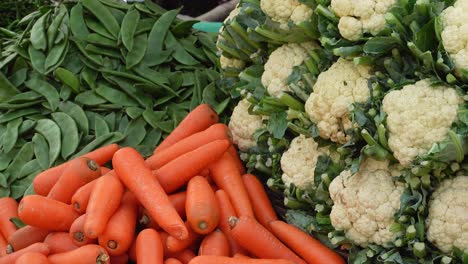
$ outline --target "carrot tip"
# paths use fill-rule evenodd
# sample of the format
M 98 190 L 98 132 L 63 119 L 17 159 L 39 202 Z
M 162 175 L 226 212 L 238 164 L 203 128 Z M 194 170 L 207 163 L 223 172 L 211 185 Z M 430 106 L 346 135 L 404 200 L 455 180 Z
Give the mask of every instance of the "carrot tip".
M 234 216 L 230 216 L 228 219 L 229 225 L 231 228 L 231 229 L 235 227 L 239 220 L 238 218 Z
M 113 240 L 109 240 L 107 244 L 107 247 L 111 249 L 116 249 L 118 245 L 118 244 L 117 242 Z
M 90 170 L 95 171 L 99 168 L 101 167 L 93 160 L 88 160 L 87 165 Z
M 103 264 L 108 262 L 110 258 L 106 253 L 102 252 L 101 254 L 97 256 L 96 260 L 96 264 Z
M 79 203 L 78 202 L 74 202 L 73 205 L 73 206 L 75 209 L 76 210 L 80 210 L 80 208 L 81 208 Z
M 208 228 L 208 224 L 204 221 L 198 223 L 198 227 L 200 230 L 204 230 Z
M 6 254 L 10 254 L 14 252 L 14 249 L 12 245 L 10 244 L 8 244 L 6 248 Z
M 83 242 L 85 237 L 83 233 L 84 232 L 75 232 L 73 235 L 74 239 L 79 242 Z

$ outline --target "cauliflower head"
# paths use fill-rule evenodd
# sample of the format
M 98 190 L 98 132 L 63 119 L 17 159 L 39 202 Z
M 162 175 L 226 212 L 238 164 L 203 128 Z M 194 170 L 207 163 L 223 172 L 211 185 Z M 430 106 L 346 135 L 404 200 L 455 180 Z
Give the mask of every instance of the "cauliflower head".
M 427 236 L 428 240 L 445 253 L 449 253 L 456 247 L 462 250 L 468 250 L 468 176 L 459 176 L 452 179 L 444 180 L 431 197 L 429 205 L 429 214 L 426 221 L 427 227 Z
M 262 11 L 268 15 L 273 21 L 280 23 L 280 28 L 285 30 L 289 29 L 288 21 L 292 21 L 295 25 L 296 24 L 310 20 L 313 10 L 305 4 L 301 3 L 297 0 L 261 0 L 260 4 Z
M 239 149 L 244 151 L 256 145 L 253 135 L 257 129 L 261 128 L 263 124 L 262 117 L 257 115 L 250 115 L 248 111 L 250 104 L 246 99 L 242 99 L 234 109 L 228 126 L 230 129 L 232 134 L 233 142 L 238 145 Z
M 344 171 L 332 181 L 329 187 L 330 196 L 334 203 L 330 216 L 333 227 L 338 230 L 343 230 L 347 238 L 364 247 L 371 243 L 384 246 L 395 239 L 398 234 L 390 231 L 390 227 L 394 222 L 394 214 L 400 209 L 400 197 L 404 191 L 404 184 L 394 181 L 393 176 L 399 175 L 399 170 L 390 170 L 388 161 L 378 161 L 371 159 L 367 159 L 356 174 L 352 175 L 351 171 L 347 170 Z
M 264 72 L 262 76 L 262 83 L 267 89 L 270 95 L 275 96 L 279 96 L 284 91 L 290 91 L 287 82 L 288 77 L 292 74 L 294 67 L 302 64 L 309 56 L 307 50 L 317 48 L 319 46 L 314 42 L 308 42 L 299 44 L 294 43 L 290 43 L 283 45 L 271 53 L 270 57 L 264 66 Z
M 325 148 L 319 148 L 317 142 L 315 142 L 313 138 L 307 138 L 303 135 L 300 135 L 292 140 L 288 150 L 283 153 L 281 160 L 281 167 L 283 172 L 282 179 L 286 186 L 293 184 L 300 189 L 305 189 L 308 187 L 314 188 L 314 173 L 319 155 L 328 154 L 328 150 Z
M 358 40 L 365 33 L 371 33 L 372 35 L 376 35 L 386 27 L 385 15 L 396 2 L 396 0 L 354 0 L 356 1 L 348 0 L 331 0 L 331 8 L 340 18 L 338 26 L 341 35 L 346 39 L 353 41 Z
M 314 92 L 310 96 L 306 102 L 305 109 L 312 121 L 316 123 L 321 137 L 327 139 L 343 144 L 349 141 L 350 137 L 345 131 L 352 128 L 352 123 L 349 117 L 349 108 L 353 103 L 364 102 L 369 98 L 370 94 L 368 86 L 368 81 L 370 68 L 365 66 L 357 65 L 350 61 L 341 58 L 331 66 L 328 70 L 323 72 L 319 75 L 316 83 L 313 88 Z
M 246 64 L 243 60 L 238 59 L 234 58 L 229 58 L 223 55 L 221 55 L 220 58 L 220 65 L 222 69 L 234 68 L 239 69 L 244 69 Z
M 422 80 L 414 84 L 404 86 L 402 90 L 392 91 L 385 96 L 383 100 L 383 110 L 387 115 L 387 127 L 389 134 L 388 144 L 395 157 L 403 166 L 408 167 L 417 156 L 424 154 L 430 149 L 433 144 L 445 140 L 453 122 L 457 120 L 458 105 L 462 103 L 462 99 L 457 93 L 455 89 L 443 86 L 431 87 L 427 80 Z
M 457 0 L 454 5 L 445 9 L 441 15 L 442 21 L 444 28 L 441 34 L 442 42 L 446 51 L 451 55 L 455 65 L 456 74 L 460 75 L 462 69 L 468 71 L 468 0 Z

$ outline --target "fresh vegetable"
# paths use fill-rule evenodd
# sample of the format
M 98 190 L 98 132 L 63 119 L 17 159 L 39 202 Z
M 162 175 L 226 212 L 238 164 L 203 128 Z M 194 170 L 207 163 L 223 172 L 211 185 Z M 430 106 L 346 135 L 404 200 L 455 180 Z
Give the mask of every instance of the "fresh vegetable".
M 226 237 L 221 230 L 218 229 L 213 232 L 205 237 L 201 243 L 199 250 L 198 255 L 203 255 L 224 256 L 230 256 L 230 246 L 228 241 Z
M 109 263 L 109 257 L 106 252 L 100 245 L 85 245 L 74 250 L 62 253 L 53 254 L 48 257 L 50 264 L 67 263 L 73 264 L 82 263 L 90 263 L 105 264 Z
M 80 246 L 86 245 L 89 244 L 94 244 L 97 240 L 94 238 L 90 238 L 86 236 L 84 227 L 86 220 L 87 215 L 83 214 L 74 221 L 71 226 L 69 232 L 69 236 L 72 240 L 75 245 Z
M 259 223 L 268 228 L 271 221 L 278 220 L 276 213 L 273 208 L 270 200 L 262 184 L 257 177 L 251 174 L 246 174 L 242 176 L 242 179 L 250 199 L 255 216 Z
M 43 243 L 35 243 L 31 245 L 22 249 L 6 255 L 0 258 L 0 263 L 3 264 L 15 263 L 18 259 L 19 258 L 27 253 L 36 252 L 44 255 L 48 255 L 49 253 L 49 249 L 47 245 Z
M 28 252 L 18 258 L 15 262 L 15 264 L 48 264 L 50 263 L 46 255 L 36 252 Z
M 68 232 L 52 232 L 45 238 L 43 242 L 49 247 L 50 253 L 51 254 L 53 254 L 65 252 L 78 248 L 78 246 L 74 244 L 74 243 Z
M 193 260 L 188 263 L 191 264 L 213 264 L 217 263 L 222 264 L 274 264 L 292 264 L 297 262 L 283 259 L 246 259 L 232 258 L 220 256 L 198 256 L 193 259 Z
M 155 230 L 150 229 L 146 229 L 141 231 L 137 237 L 136 244 L 136 254 L 138 263 L 152 263 L 161 264 L 163 263 L 164 253 L 163 247 L 160 236 Z
M 186 223 L 186 227 L 188 231 L 188 237 L 185 239 L 178 239 L 170 235 L 168 235 L 166 239 L 162 240 L 166 242 L 164 242 L 164 249 L 169 253 L 175 253 L 180 252 L 186 249 L 201 237 L 198 233 L 193 230 L 191 226 L 187 221 Z
M 13 252 L 18 251 L 31 245 L 36 243 L 43 242 L 45 238 L 49 235 L 50 231 L 36 227 L 32 226 L 26 226 L 19 229 L 8 238 L 8 242 L 7 251 L 8 254 Z
M 76 211 L 81 214 L 85 213 L 89 200 L 90 196 L 95 185 L 96 185 L 97 179 L 96 179 L 79 188 L 73 195 L 71 199 L 71 204 Z
M 5 238 L 9 238 L 17 229 L 17 228 L 14 223 L 9 219 L 13 218 L 17 218 L 18 216 L 18 205 L 17 201 L 11 198 L 6 197 L 0 199 L 0 234 Z
M 186 206 L 187 220 L 193 231 L 199 234 L 206 234 L 210 233 L 218 226 L 220 217 L 219 208 L 213 191 L 207 179 L 201 176 L 196 176 L 190 180 L 187 186 L 187 191 Z

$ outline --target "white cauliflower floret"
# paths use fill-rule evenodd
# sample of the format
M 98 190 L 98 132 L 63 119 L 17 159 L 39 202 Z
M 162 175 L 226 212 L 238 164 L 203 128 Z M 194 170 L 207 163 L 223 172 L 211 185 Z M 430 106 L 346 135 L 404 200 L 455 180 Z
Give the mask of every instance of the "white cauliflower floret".
M 309 187 L 314 188 L 314 173 L 318 157 L 323 154 L 328 154 L 328 150 L 325 148 L 318 148 L 318 145 L 313 138 L 307 138 L 303 135 L 300 135 L 292 140 L 288 150 L 283 153 L 281 160 L 281 167 L 283 172 L 282 179 L 286 186 L 293 184 L 300 189 L 306 189 Z
M 262 11 L 266 13 L 273 21 L 280 23 L 280 28 L 285 30 L 289 29 L 288 21 L 292 21 L 295 25 L 296 24 L 310 20 L 313 12 L 311 8 L 306 5 L 301 3 L 297 0 L 261 0 L 260 4 Z
M 457 0 L 454 5 L 445 9 L 441 15 L 444 28 L 441 34 L 443 44 L 445 49 L 451 56 L 455 64 L 457 74 L 460 74 L 460 70 L 464 69 L 468 71 L 468 0 Z
M 293 43 L 286 44 L 273 51 L 270 56 L 264 67 L 264 72 L 262 76 L 262 83 L 267 89 L 270 95 L 275 96 L 279 96 L 284 91 L 290 91 L 287 82 L 288 77 L 292 74 L 294 67 L 302 64 L 309 56 L 307 50 L 316 48 L 319 46 L 314 42 L 308 42 L 299 44 Z
M 376 35 L 386 27 L 385 15 L 396 2 L 396 0 L 357 0 L 353 1 L 349 0 L 331 0 L 331 8 L 340 18 L 338 26 L 341 35 L 345 38 L 353 41 L 357 40 L 365 33 L 371 33 L 372 35 Z
M 248 112 L 248 108 L 250 107 L 250 103 L 245 99 L 242 99 L 234 109 L 229 123 L 229 127 L 231 131 L 234 143 L 237 144 L 240 150 L 246 150 L 256 145 L 253 135 L 257 129 L 261 128 L 263 124 L 261 116 L 255 115 L 250 115 Z
M 459 176 L 455 178 L 444 180 L 432 195 L 429 205 L 429 214 L 426 221 L 427 227 L 427 236 L 428 240 L 445 253 L 449 253 L 456 247 L 462 250 L 468 250 L 468 176 Z
M 246 65 L 244 61 L 234 58 L 229 58 L 223 55 L 221 55 L 220 58 L 220 65 L 222 69 L 234 68 L 239 69 L 243 69 L 245 66 Z
M 352 175 L 350 170 L 344 171 L 332 181 L 329 187 L 330 196 L 334 203 L 330 216 L 333 227 L 338 230 L 343 230 L 347 238 L 364 247 L 371 243 L 384 246 L 393 240 L 398 234 L 389 230 L 394 221 L 394 214 L 400 209 L 400 197 L 404 191 L 404 184 L 394 181 L 392 176 L 398 176 L 399 172 L 396 170 L 391 170 L 387 161 L 378 161 L 371 159 L 367 159 L 356 174 Z
M 427 80 L 422 80 L 414 84 L 404 86 L 401 90 L 389 92 L 383 99 L 383 110 L 387 115 L 387 128 L 389 132 L 388 144 L 395 157 L 404 166 L 410 166 L 412 161 L 418 156 L 424 154 L 431 148 L 433 144 L 442 141 L 446 138 L 452 124 L 457 118 L 457 111 L 462 99 L 457 93 L 455 89 L 443 86 L 431 87 Z
M 364 102 L 368 99 L 370 94 L 367 82 L 370 76 L 368 67 L 352 64 L 354 63 L 341 58 L 336 62 L 326 71 L 322 72 L 319 76 L 313 89 L 314 91 L 307 100 L 305 107 L 307 113 L 313 122 L 317 124 L 321 137 L 327 139 L 343 144 L 347 142 L 351 137 L 345 134 L 347 130 L 352 128 L 352 123 L 349 117 L 349 107 L 356 102 Z

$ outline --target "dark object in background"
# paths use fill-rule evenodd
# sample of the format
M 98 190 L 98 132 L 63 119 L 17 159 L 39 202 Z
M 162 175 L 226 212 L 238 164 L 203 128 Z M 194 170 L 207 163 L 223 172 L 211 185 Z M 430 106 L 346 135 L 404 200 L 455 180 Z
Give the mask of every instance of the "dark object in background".
M 167 9 L 175 9 L 181 6 L 183 6 L 182 14 L 187 15 L 192 17 L 196 17 L 216 7 L 219 3 L 224 1 L 212 0 L 156 0 L 154 1 Z
M 46 3 L 51 3 L 47 0 L 6 0 L 0 1 L 0 27 L 7 27 L 14 21 L 21 18 L 35 10 L 40 6 L 42 6 Z

